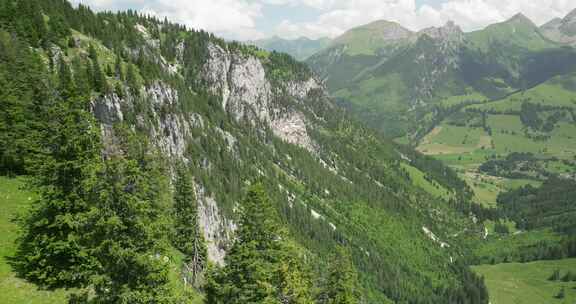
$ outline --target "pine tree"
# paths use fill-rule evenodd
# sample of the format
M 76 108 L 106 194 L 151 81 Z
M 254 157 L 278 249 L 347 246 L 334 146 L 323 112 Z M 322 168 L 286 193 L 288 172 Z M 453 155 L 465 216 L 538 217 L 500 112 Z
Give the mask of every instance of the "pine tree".
M 186 258 L 185 262 L 187 270 L 191 273 L 191 282 L 197 286 L 198 280 L 206 265 L 207 261 L 207 250 L 202 231 L 198 221 L 198 208 L 192 183 L 192 177 L 183 166 L 178 168 L 177 176 L 174 187 L 174 222 L 174 243 L 175 247 L 185 254 Z
M 107 83 L 107 79 L 100 66 L 97 53 L 94 45 L 90 45 L 89 52 L 89 56 L 92 61 L 92 68 L 93 78 L 92 76 L 93 83 L 93 87 L 98 93 L 105 94 L 109 92 L 109 88 Z
M 322 297 L 323 302 L 330 304 L 353 304 L 360 303 L 360 294 L 356 269 L 352 263 L 350 254 L 346 248 L 340 246 L 336 248 L 336 253 L 331 264 L 327 282 Z
M 35 137 L 40 131 L 45 129 L 44 123 L 45 119 L 41 115 L 46 112 L 44 108 L 49 98 L 50 93 L 47 86 L 48 72 L 42 59 L 37 53 L 32 51 L 27 43 L 0 29 L 0 170 L 0 174 L 26 174 L 28 170 L 28 164 L 37 148 Z
M 98 92 L 104 94 L 108 92 L 108 87 L 106 77 L 104 73 L 102 71 L 99 63 L 97 59 L 93 61 L 92 69 L 94 74 L 93 80 L 94 82 L 94 89 Z
M 54 15 L 49 19 L 48 26 L 48 38 L 50 41 L 63 47 L 67 46 L 67 39 L 66 43 L 62 43 L 65 38 L 71 35 L 70 29 L 64 18 L 60 15 Z
M 133 94 L 138 95 L 139 89 L 139 84 L 136 72 L 134 65 L 130 63 L 129 65 L 128 63 L 127 74 L 126 79 L 128 86 Z
M 172 303 L 174 298 L 169 283 L 169 258 L 164 247 L 165 230 L 162 212 L 164 208 L 161 203 L 162 189 L 156 186 L 163 179 L 142 165 L 138 159 L 128 159 L 115 155 L 112 159 L 107 160 L 104 168 L 95 180 L 97 190 L 93 193 L 96 204 L 88 216 L 89 228 L 85 231 L 84 239 L 97 261 L 98 267 L 90 280 L 95 292 L 95 302 L 100 303 Z
M 66 61 L 61 57 L 58 64 L 59 68 L 59 74 L 58 72 L 59 80 L 59 91 L 62 98 L 67 99 L 72 97 L 76 95 L 76 91 L 74 81 L 73 83 L 71 71 Z
M 90 64 L 86 64 L 84 61 L 79 58 L 74 58 L 72 64 L 72 69 L 74 72 L 74 83 L 77 91 L 90 97 L 91 87 L 91 75 L 88 74 L 87 67 L 91 66 Z
M 312 283 L 311 270 L 302 261 L 303 252 L 296 244 L 288 240 L 282 243 L 281 256 L 281 260 L 277 274 L 279 283 L 277 297 L 281 303 L 294 303 L 309 304 L 314 303 L 311 290 Z
M 33 186 L 40 196 L 31 211 L 21 223 L 24 234 L 21 238 L 17 265 L 25 277 L 44 286 L 53 287 L 75 287 L 84 285 L 94 267 L 94 259 L 89 255 L 86 247 L 81 244 L 82 229 L 91 206 L 89 196 L 93 189 L 91 182 L 93 176 L 101 165 L 100 156 L 101 147 L 99 131 L 91 114 L 87 111 L 89 99 L 85 97 L 76 95 L 52 103 L 46 116 L 50 117 L 39 139 L 40 152 L 37 156 L 32 168 L 33 176 Z
M 208 277 L 206 289 L 206 297 L 207 303 L 312 303 L 310 292 L 310 283 L 298 254 L 287 240 L 286 234 L 280 227 L 277 215 L 262 185 L 256 184 L 250 188 L 242 204 L 243 209 L 236 241 L 226 257 L 226 267 L 213 271 Z

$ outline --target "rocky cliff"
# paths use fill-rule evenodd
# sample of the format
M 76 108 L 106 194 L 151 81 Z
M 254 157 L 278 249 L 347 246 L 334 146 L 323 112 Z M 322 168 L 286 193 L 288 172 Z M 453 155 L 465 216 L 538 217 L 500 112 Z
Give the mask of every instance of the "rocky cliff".
M 313 90 L 325 94 L 319 82 L 312 76 L 302 80 L 295 80 L 272 84 L 262 61 L 255 56 L 225 48 L 217 44 L 212 43 L 207 46 L 208 55 L 199 74 L 199 79 L 218 100 L 222 110 L 239 123 L 245 123 L 256 129 L 264 130 L 269 128 L 275 136 L 287 143 L 296 145 L 312 153 L 316 153 L 317 145 L 308 134 L 308 128 L 313 127 L 306 115 L 298 108 L 306 108 L 306 99 Z M 205 133 L 213 133 L 220 137 L 226 144 L 230 153 L 237 153 L 238 140 L 235 135 L 205 121 L 203 115 L 196 113 L 165 112 L 166 108 L 174 107 L 182 102 L 178 90 L 166 82 L 158 80 L 139 88 L 137 96 L 126 89 L 121 97 L 114 92 L 94 99 L 92 109 L 101 126 L 106 154 L 115 153 L 119 150 L 114 132 L 114 125 L 125 121 L 126 112 L 132 112 L 138 103 L 147 107 L 137 113 L 134 128 L 146 130 L 151 141 L 164 156 L 170 160 L 188 162 L 186 152 L 189 142 L 198 139 L 193 135 L 195 129 Z M 196 182 L 196 193 L 199 205 L 200 220 L 208 245 L 209 258 L 216 263 L 222 263 L 227 245 L 231 239 L 235 224 L 224 216 L 215 197 L 208 193 L 201 181 Z M 157 62 L 170 74 L 174 73 L 174 66 L 182 65 L 182 57 L 175 64 L 167 64 L 165 59 L 156 52 L 159 44 L 152 41 L 146 44 L 150 55 L 158 56 Z M 149 35 L 144 27 L 137 25 L 138 30 L 142 33 L 143 38 L 149 40 Z M 209 169 L 210 157 L 205 155 L 203 163 Z M 279 100 L 289 100 L 283 103 Z

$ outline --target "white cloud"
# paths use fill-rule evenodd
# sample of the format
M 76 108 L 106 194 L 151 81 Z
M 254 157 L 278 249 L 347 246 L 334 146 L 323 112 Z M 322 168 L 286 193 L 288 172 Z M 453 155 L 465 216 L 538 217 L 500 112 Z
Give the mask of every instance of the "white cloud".
M 141 12 L 162 18 L 167 16 L 169 20 L 183 24 L 196 29 L 203 29 L 228 38 L 241 40 L 262 38 L 264 34 L 257 30 L 255 19 L 261 16 L 262 3 L 248 0 L 120 0 L 74 0 L 71 2 L 80 3 L 84 3 L 98 10 L 105 9 L 113 9 L 138 8 Z
M 576 0 L 437 0 L 441 3 L 434 6 L 425 5 L 418 7 L 415 0 L 71 0 L 76 3 L 80 2 L 88 4 L 97 9 L 122 9 L 133 8 L 161 17 L 167 16 L 170 20 L 195 28 L 207 30 L 228 38 L 243 40 L 261 38 L 265 35 L 276 35 L 287 38 L 295 38 L 301 36 L 315 38 L 327 36 L 334 37 L 353 27 L 377 20 L 396 21 L 413 30 L 431 26 L 439 26 L 450 20 L 454 21 L 466 31 L 479 29 L 491 23 L 504 21 L 520 11 L 531 18 L 536 24 L 541 24 L 555 17 L 563 16 L 576 7 Z M 308 16 L 312 11 L 312 17 L 307 21 L 294 21 L 300 19 L 286 14 L 281 20 L 272 20 L 268 18 L 277 18 L 283 7 L 289 7 L 292 14 L 296 11 L 301 11 Z M 273 17 L 263 15 L 264 7 L 273 7 L 276 12 Z
M 293 0 L 304 6 L 310 6 L 323 9 L 320 15 L 315 21 L 294 23 L 287 19 L 282 21 L 275 29 L 275 34 L 289 38 L 305 35 L 315 38 L 325 36 L 336 36 L 353 27 L 377 20 L 383 20 L 396 21 L 411 29 L 416 30 L 431 26 L 439 26 L 450 20 L 454 21 L 466 31 L 477 30 L 491 23 L 500 22 L 505 20 L 520 12 L 525 14 L 537 24 L 541 24 L 554 18 L 563 16 L 576 7 L 576 1 L 572 0 L 447 0 L 443 3 L 434 7 L 427 5 L 417 8 L 415 0 Z

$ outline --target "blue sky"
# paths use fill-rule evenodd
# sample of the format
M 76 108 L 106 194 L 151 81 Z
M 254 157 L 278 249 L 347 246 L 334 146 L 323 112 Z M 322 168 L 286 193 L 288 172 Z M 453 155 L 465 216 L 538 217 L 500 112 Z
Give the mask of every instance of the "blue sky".
M 130 8 L 161 17 L 165 16 L 176 22 L 182 23 L 194 28 L 201 28 L 215 33 L 229 39 L 248 40 L 276 36 L 290 39 L 302 36 L 313 38 L 338 36 L 350 28 L 377 20 L 397 21 L 409 29 L 416 30 L 431 26 L 440 26 L 450 20 L 454 21 L 466 31 L 476 30 L 492 23 L 503 21 L 520 12 L 532 19 L 536 24 L 541 24 L 556 17 L 563 17 L 576 7 L 576 0 L 71 0 L 75 3 L 84 3 L 98 10 L 114 10 Z

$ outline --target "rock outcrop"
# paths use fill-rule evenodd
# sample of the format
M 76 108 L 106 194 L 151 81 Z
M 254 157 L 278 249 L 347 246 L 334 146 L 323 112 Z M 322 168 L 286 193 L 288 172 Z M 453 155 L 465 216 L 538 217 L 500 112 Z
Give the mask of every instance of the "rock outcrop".
M 308 134 L 310 123 L 303 111 L 279 101 L 287 98 L 295 105 L 306 106 L 306 97 L 314 90 L 324 90 L 319 82 L 312 77 L 301 81 L 288 81 L 273 85 L 269 79 L 264 65 L 259 58 L 223 48 L 215 44 L 209 44 L 208 49 L 209 55 L 199 74 L 200 79 L 214 95 L 219 97 L 222 108 L 237 122 L 247 123 L 256 128 L 269 128 L 273 134 L 288 143 L 296 145 L 313 152 L 317 146 Z M 156 81 L 141 88 L 137 97 L 126 89 L 120 96 L 114 93 L 96 98 L 92 101 L 92 111 L 101 125 L 106 154 L 122 153 L 115 135 L 114 124 L 126 121 L 129 111 L 136 115 L 130 123 L 142 130 L 147 130 L 151 142 L 168 160 L 188 162 L 186 154 L 188 143 L 195 140 L 193 130 L 197 129 L 214 134 L 219 134 L 226 143 L 226 150 L 238 160 L 238 141 L 234 135 L 216 126 L 206 123 L 202 115 L 195 113 L 187 114 L 170 110 L 180 103 L 179 91 L 167 83 L 160 81 Z M 219 207 L 217 199 L 209 194 L 201 182 L 196 181 L 195 188 L 199 209 L 199 221 L 203 229 L 208 248 L 209 259 L 218 264 L 223 264 L 226 249 L 232 238 L 236 226 L 232 220 L 226 218 Z M 147 53 L 159 55 L 153 51 L 158 45 L 152 41 L 146 44 Z M 160 56 L 156 61 L 170 73 L 169 64 Z M 143 37 L 150 40 L 145 27 L 137 26 Z M 210 161 L 206 158 L 202 162 L 205 169 L 210 171 Z M 182 59 L 182 54 L 176 56 L 176 66 Z M 137 104 L 140 109 L 137 114 L 134 110 Z
M 312 152 L 314 144 L 306 129 L 307 124 L 305 116 L 300 112 L 294 109 L 286 109 L 278 104 L 278 93 L 284 98 L 290 98 L 297 102 L 302 102 L 312 90 L 321 89 L 319 82 L 315 78 L 310 78 L 304 81 L 288 81 L 284 83 L 285 87 L 274 89 L 267 75 L 263 64 L 258 58 L 243 54 L 230 52 L 215 44 L 208 45 L 209 59 L 204 66 L 202 75 L 203 79 L 209 86 L 213 94 L 221 96 L 222 107 L 237 121 L 245 121 L 255 126 L 262 123 L 271 129 L 275 135 L 290 143 L 296 144 Z

